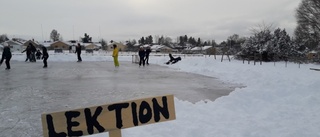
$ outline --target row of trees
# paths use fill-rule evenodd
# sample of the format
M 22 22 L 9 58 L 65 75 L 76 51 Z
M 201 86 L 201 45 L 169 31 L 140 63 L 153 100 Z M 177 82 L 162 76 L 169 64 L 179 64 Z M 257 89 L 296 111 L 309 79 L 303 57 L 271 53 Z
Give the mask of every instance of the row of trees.
M 270 27 L 265 27 L 262 29 L 254 31 L 254 35 L 246 39 L 242 45 L 242 49 L 241 54 L 243 58 L 243 55 L 251 56 L 256 53 L 262 54 L 264 60 L 268 61 L 269 60 L 285 60 L 289 58 L 298 58 L 305 55 L 309 51 L 317 49 L 320 44 L 320 0 L 302 0 L 299 6 L 296 10 L 296 14 L 297 24 L 296 28 L 294 32 L 294 37 L 290 39 L 290 37 L 285 30 L 277 29 L 272 33 Z
M 265 61 L 286 60 L 289 58 L 293 58 L 300 57 L 304 54 L 304 50 L 300 45 L 295 43 L 290 37 L 286 31 L 285 29 L 281 29 L 279 28 L 271 32 L 269 28 L 267 28 L 257 32 L 252 36 L 246 39 L 242 45 L 241 46 L 241 51 L 237 56 L 238 58 L 243 57 L 247 58 L 255 56 L 257 56 L 261 58 Z

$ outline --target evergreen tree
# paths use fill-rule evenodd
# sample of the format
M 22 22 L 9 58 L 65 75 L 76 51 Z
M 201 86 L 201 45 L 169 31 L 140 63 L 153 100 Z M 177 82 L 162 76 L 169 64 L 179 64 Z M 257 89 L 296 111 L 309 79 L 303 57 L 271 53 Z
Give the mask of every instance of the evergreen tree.
M 50 37 L 55 43 L 55 41 L 59 41 L 60 35 L 57 31 L 58 30 L 53 29 L 51 33 L 50 32 Z
M 101 39 L 99 43 L 101 44 L 103 50 L 105 50 L 107 45 L 107 42 L 103 39 Z
M 82 42 L 85 43 L 91 43 L 92 41 L 92 37 L 90 37 L 89 34 L 88 36 L 86 32 L 84 35 L 84 38 L 81 38 Z

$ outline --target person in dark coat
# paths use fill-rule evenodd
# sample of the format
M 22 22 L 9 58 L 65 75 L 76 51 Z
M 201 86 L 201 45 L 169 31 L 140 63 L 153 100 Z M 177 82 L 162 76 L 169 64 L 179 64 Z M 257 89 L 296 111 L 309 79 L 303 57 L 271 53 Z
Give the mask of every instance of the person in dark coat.
M 39 49 L 38 49 L 36 53 L 36 56 L 37 60 L 40 60 L 41 58 L 42 53 L 41 53 Z
M 169 56 L 170 60 L 165 64 L 169 65 L 170 63 L 173 64 L 174 64 L 181 60 L 181 57 L 174 58 L 170 52 Z
M 37 51 L 35 46 L 33 44 L 29 43 L 31 52 L 31 53 L 30 57 L 31 55 L 30 60 L 32 62 L 36 62 L 36 56 L 35 58 L 36 51 Z
M 144 67 L 145 65 L 145 57 L 146 53 L 143 47 L 141 46 L 138 53 L 140 58 L 139 63 L 139 67 L 140 67 L 142 63 Z
M 49 53 L 48 55 L 47 49 L 44 45 L 42 48 L 43 57 L 42 55 L 42 57 L 44 65 L 43 68 L 47 68 L 47 60 L 49 57 Z
M 77 55 L 78 61 L 76 62 L 81 62 L 82 61 L 81 54 L 81 46 L 79 42 L 77 46 L 76 45 L 76 49 L 75 53 L 77 53 Z
M 31 48 L 30 43 L 25 50 L 20 53 L 22 53 L 26 52 L 26 58 L 25 62 L 29 61 L 27 60 L 31 61 L 31 57 L 30 59 L 31 55 Z
M 146 56 L 145 60 L 147 65 L 149 65 L 149 56 L 151 52 L 151 50 L 149 46 L 147 47 L 145 53 L 146 51 Z
M 10 64 L 10 60 L 12 56 L 10 49 L 10 45 L 6 46 L 5 46 L 3 50 L 2 57 L 0 61 L 0 66 L 2 64 L 5 59 L 6 69 L 7 70 L 11 69 Z

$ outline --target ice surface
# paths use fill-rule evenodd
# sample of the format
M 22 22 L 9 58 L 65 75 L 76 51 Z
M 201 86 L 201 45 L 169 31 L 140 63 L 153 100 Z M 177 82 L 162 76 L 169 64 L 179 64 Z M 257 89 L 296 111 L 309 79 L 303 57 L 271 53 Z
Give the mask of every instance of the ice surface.
M 302 64 L 279 62 L 264 63 L 259 65 L 248 64 L 238 60 L 220 62 L 221 56 L 217 56 L 217 60 L 207 56 L 197 57 L 191 57 L 182 54 L 182 61 L 176 64 L 167 66 L 163 63 L 169 60 L 166 54 L 153 54 L 150 59 L 151 65 L 145 68 L 140 68 L 135 64 L 130 64 L 132 53 L 120 53 L 120 71 L 113 73 L 112 60 L 110 53 L 97 53 L 93 54 L 83 54 L 84 63 L 97 63 L 103 66 L 103 71 L 118 75 L 121 71 L 139 72 L 143 69 L 147 71 L 156 64 L 160 65 L 162 75 L 173 72 L 192 73 L 216 78 L 227 83 L 236 83 L 244 85 L 234 90 L 227 96 L 220 97 L 213 102 L 209 100 L 193 103 L 193 96 L 177 94 L 175 100 L 176 115 L 177 119 L 172 121 L 131 128 L 122 130 L 123 137 L 236 137 L 320 137 L 320 91 L 320 75 L 319 71 L 308 70 L 311 68 L 320 68 L 318 64 Z M 56 54 L 50 53 L 48 73 L 44 73 L 41 62 L 35 64 L 22 62 L 25 58 L 24 54 L 14 53 L 11 71 L 5 71 L 4 67 L 0 67 L 1 92 L 0 99 L 1 120 L 0 127 L 0 136 L 11 137 L 33 137 L 41 136 L 40 113 L 58 110 L 65 110 L 70 108 L 86 106 L 122 100 L 135 95 L 130 93 L 120 96 L 113 96 L 114 98 L 106 100 L 104 96 L 108 91 L 100 89 L 90 92 L 85 88 L 77 88 L 82 80 L 91 79 L 89 75 L 83 75 L 79 81 L 68 85 L 67 82 L 84 72 L 94 76 L 110 78 L 109 73 L 101 76 L 91 72 L 95 68 L 76 66 L 69 68 L 63 64 L 68 62 L 75 63 L 76 59 L 76 54 Z M 79 91 L 66 92 L 53 88 L 42 90 L 38 86 L 42 84 L 34 86 L 25 86 L 32 81 L 22 85 L 13 83 L 21 80 L 25 73 L 36 71 L 34 76 L 46 74 L 51 77 L 42 77 L 49 80 L 53 77 L 53 84 L 57 81 L 63 85 L 71 86 Z M 65 74 L 70 80 L 58 81 L 60 76 L 52 75 L 62 73 L 64 67 L 74 71 L 70 74 Z M 18 68 L 22 77 L 17 76 L 9 82 L 4 81 Z M 109 133 L 101 133 L 89 137 L 107 137 Z M 148 91 L 136 95 L 143 96 L 154 92 Z M 191 85 L 194 81 L 188 80 L 183 86 Z M 203 82 L 208 88 L 212 82 L 200 81 L 199 83 Z M 96 100 L 85 101 L 88 95 Z M 199 90 L 199 95 L 203 93 L 207 94 L 206 90 Z M 13 90 L 9 86 L 1 87 L 10 84 L 15 85 Z M 141 73 L 137 73 L 135 77 L 139 79 Z M 139 90 L 147 87 L 137 86 Z M 136 84 L 139 80 L 132 77 Z M 133 65 L 132 69 L 128 69 L 128 65 Z M 62 104 L 60 100 L 69 100 Z M 77 103 L 79 98 L 82 98 L 81 103 Z M 38 79 L 30 75 L 30 79 Z M 84 95 L 76 94 L 82 91 Z M 104 62 L 111 66 L 104 66 Z M 192 85 L 200 88 L 201 85 Z M 54 69 L 56 65 L 61 67 Z M 126 79 L 122 77 L 115 77 L 121 79 Z M 155 79 L 148 79 L 147 82 Z M 27 64 L 27 68 L 22 67 Z M 42 100 L 42 104 L 37 103 Z
M 110 103 L 160 95 L 173 94 L 179 99 L 194 102 L 206 99 L 214 100 L 218 97 L 228 95 L 237 85 L 228 84 L 220 81 L 215 78 L 201 75 L 183 72 L 154 64 L 143 67 L 138 67 L 138 65 L 130 62 L 121 62 L 121 66 L 118 70 L 113 66 L 113 62 L 107 61 L 95 61 L 76 63 L 78 62 L 58 62 L 60 61 L 49 62 L 49 67 L 45 69 L 42 68 L 42 62 L 33 63 L 17 61 L 11 61 L 12 69 L 8 71 L 4 70 L 0 70 L 0 76 L 1 80 L 0 87 L 1 96 L 0 97 L 1 109 L 0 117 L 1 125 L 0 132 L 1 136 L 28 136 L 33 137 L 42 135 L 42 129 L 40 115 L 45 112 L 53 112 L 105 104 Z

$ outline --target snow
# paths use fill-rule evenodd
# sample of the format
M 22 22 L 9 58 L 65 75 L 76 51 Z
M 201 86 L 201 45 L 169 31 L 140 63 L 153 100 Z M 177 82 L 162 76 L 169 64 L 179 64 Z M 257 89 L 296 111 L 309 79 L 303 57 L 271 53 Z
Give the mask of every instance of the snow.
M 311 70 L 308 68 L 320 68 L 318 64 L 300 64 L 280 62 L 272 63 L 274 62 L 253 65 L 253 62 L 242 62 L 241 60 L 221 61 L 219 55 L 215 61 L 213 56 L 196 57 L 180 55 L 183 60 L 173 65 L 168 65 L 169 68 L 185 72 L 189 72 L 217 78 L 225 82 L 239 83 L 246 87 L 237 88 L 227 96 L 220 97 L 213 102 L 204 98 L 201 102 L 193 103 L 175 98 L 176 120 L 131 128 L 122 130 L 122 137 L 139 137 L 143 136 L 156 137 L 258 137 L 320 137 L 320 89 L 320 72 Z M 82 54 L 83 61 L 112 61 L 110 52 L 106 53 L 105 52 L 90 54 Z M 50 53 L 49 62 L 63 62 L 75 60 L 75 54 L 56 54 Z M 155 56 L 152 54 L 150 58 L 150 63 L 165 66 L 164 62 L 168 61 L 168 56 Z M 131 55 L 134 53 L 120 53 L 119 61 L 131 61 Z M 15 53 L 12 60 L 19 61 L 23 61 L 26 55 Z M 92 135 L 89 137 L 107 137 L 108 133 Z M 0 124 L 1 128 L 6 126 Z

